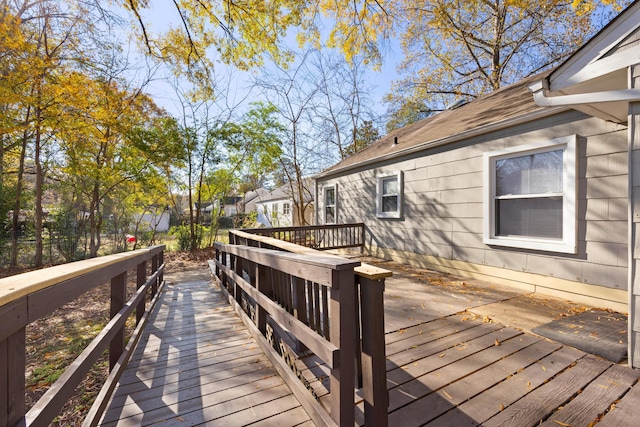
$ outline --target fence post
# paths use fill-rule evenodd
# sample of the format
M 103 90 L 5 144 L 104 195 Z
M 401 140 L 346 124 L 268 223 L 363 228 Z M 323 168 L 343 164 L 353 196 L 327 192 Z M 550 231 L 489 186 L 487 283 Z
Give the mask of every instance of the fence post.
M 386 360 L 384 330 L 384 312 L 383 299 L 385 279 L 370 279 L 358 275 L 361 295 L 362 337 L 362 364 L 363 388 L 365 411 L 365 425 L 373 425 L 384 427 L 388 426 L 388 397 L 386 373 Z
M 16 426 L 24 416 L 26 410 L 25 403 L 25 326 L 21 328 L 0 342 L 0 426 Z
M 330 290 L 330 307 L 332 326 L 330 330 L 330 341 L 340 349 L 337 367 L 332 368 L 330 380 L 331 406 L 331 417 L 339 426 L 353 426 L 355 408 L 354 404 L 355 372 L 355 296 L 354 289 L 355 285 L 353 267 L 342 270 L 333 270 L 332 286 Z
M 113 318 L 122 308 L 126 302 L 126 287 L 127 273 L 126 271 L 111 279 L 110 317 Z M 125 342 L 124 325 L 116 334 L 110 343 L 109 354 L 110 371 L 114 368 L 120 356 L 124 350 Z
M 305 280 L 298 277 L 293 277 L 293 309 L 295 317 L 309 327 L 307 312 L 306 287 Z M 306 347 L 296 338 L 297 350 L 298 352 L 302 352 L 306 350 Z
M 136 272 L 136 283 L 138 289 L 144 285 L 146 281 L 147 273 L 147 264 L 146 260 L 138 264 Z M 145 311 L 146 301 L 146 292 L 145 295 L 141 300 L 136 309 L 136 324 L 138 324 L 144 315 Z
M 158 266 L 158 259 L 159 257 L 157 253 L 156 255 L 152 256 L 151 263 L 151 268 L 153 273 L 157 272 Z M 160 283 L 160 278 L 158 277 L 154 282 L 151 287 L 151 292 L 154 296 L 157 292 L 158 287 L 158 283 Z
M 255 266 L 256 270 L 256 287 L 259 292 L 271 299 L 273 298 L 273 290 L 272 283 L 270 279 L 270 268 L 256 263 Z M 264 335 L 266 334 L 267 314 L 266 310 L 259 304 L 256 304 L 256 324 L 261 333 Z
M 161 251 L 159 254 L 159 261 L 158 268 L 164 264 L 164 251 Z M 162 283 L 164 281 L 163 272 L 161 272 L 158 276 L 158 282 L 157 280 L 158 285 Z M 156 292 L 154 290 L 154 296 Z M 156 290 L 157 292 L 157 287 Z

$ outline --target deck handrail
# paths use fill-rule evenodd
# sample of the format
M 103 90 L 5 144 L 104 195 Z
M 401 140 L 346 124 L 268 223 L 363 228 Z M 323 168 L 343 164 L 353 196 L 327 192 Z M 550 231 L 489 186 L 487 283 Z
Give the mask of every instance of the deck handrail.
M 384 335 L 384 294 L 385 278 L 393 276 L 391 271 L 363 263 L 354 268 L 356 300 L 359 304 L 354 307 L 356 314 L 356 370 L 358 374 L 358 385 L 363 390 L 365 425 L 387 426 L 387 415 L 388 399 L 386 376 L 386 355 Z M 252 234 L 252 230 L 229 230 L 229 239 L 231 244 L 244 245 L 278 250 L 311 256 L 332 257 L 339 259 L 344 258 L 292 243 L 261 235 Z
M 365 223 L 346 223 L 344 224 L 336 224 L 314 225 L 290 227 L 273 227 L 240 229 L 240 231 L 247 232 L 252 234 L 275 238 L 279 240 L 289 242 L 319 250 L 327 250 L 359 247 L 364 249 L 365 241 Z
M 126 363 L 130 352 L 153 306 L 155 299 L 147 306 L 147 293 L 157 297 L 159 289 L 164 285 L 164 244 L 153 247 L 55 266 L 0 279 L 0 427 L 21 425 L 32 426 L 47 426 L 57 416 L 76 388 L 105 350 L 109 348 L 110 375 L 101 393 L 101 398 L 96 400 L 83 425 L 96 425 L 109 394 Z M 47 315 L 90 290 L 110 281 L 111 289 L 110 321 L 27 413 L 25 402 L 26 330 L 27 325 Z M 136 268 L 137 292 L 126 301 L 127 270 Z M 125 347 L 125 324 L 128 318 L 135 311 L 137 328 Z M 151 273 L 147 275 L 147 261 L 151 261 Z
M 313 256 L 247 246 L 229 245 L 215 243 L 216 259 L 209 262 L 221 288 L 256 339 L 317 425 L 354 425 L 355 349 L 355 286 L 353 268 L 361 263 L 355 261 L 325 256 Z M 274 346 L 281 348 L 288 339 L 285 330 L 294 335 L 301 347 L 312 352 L 330 368 L 329 411 L 324 411 L 276 352 Z M 297 347 L 295 343 L 288 347 Z

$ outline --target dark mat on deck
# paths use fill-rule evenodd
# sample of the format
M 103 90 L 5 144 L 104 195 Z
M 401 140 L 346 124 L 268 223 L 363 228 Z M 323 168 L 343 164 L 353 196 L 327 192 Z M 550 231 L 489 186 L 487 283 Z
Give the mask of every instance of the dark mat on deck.
M 562 318 L 541 326 L 531 329 L 534 333 L 598 356 L 613 362 L 618 363 L 627 357 L 627 316 L 619 313 L 615 313 L 599 310 L 590 310 L 571 316 Z

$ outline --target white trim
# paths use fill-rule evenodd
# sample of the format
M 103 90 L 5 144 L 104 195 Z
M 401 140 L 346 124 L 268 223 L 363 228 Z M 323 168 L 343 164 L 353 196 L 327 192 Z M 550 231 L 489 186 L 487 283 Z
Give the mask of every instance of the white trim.
M 404 191 L 403 180 L 403 173 L 401 171 L 393 173 L 381 174 L 376 176 L 376 216 L 379 218 L 402 218 L 403 195 Z M 397 211 L 383 212 L 383 205 L 382 201 L 383 195 L 383 181 L 389 178 L 395 178 L 397 182 L 398 193 L 397 194 Z
M 602 60 L 604 56 L 618 45 L 621 41 L 638 28 L 640 20 L 640 2 L 634 2 L 630 6 L 560 65 L 549 77 L 551 91 L 557 91 L 582 82 L 590 80 L 611 71 L 609 63 L 601 68 L 595 65 Z M 584 69 L 593 71 L 590 75 L 584 72 Z M 624 54 L 631 56 L 631 51 Z
M 577 210 L 577 178 L 576 173 L 577 135 L 571 135 L 563 137 L 484 153 L 484 169 L 483 173 L 484 185 L 484 193 L 483 244 L 565 253 L 577 253 L 577 222 L 576 218 Z M 497 160 L 552 150 L 563 149 L 563 236 L 562 240 L 527 237 L 497 236 L 495 228 L 495 165 Z
M 338 197 L 337 184 L 333 184 L 328 186 L 323 187 L 323 216 L 324 224 L 337 224 L 338 206 Z M 334 194 L 334 205 L 327 205 L 327 190 L 333 190 Z M 333 206 L 334 210 L 334 218 L 330 223 L 327 219 L 327 206 Z

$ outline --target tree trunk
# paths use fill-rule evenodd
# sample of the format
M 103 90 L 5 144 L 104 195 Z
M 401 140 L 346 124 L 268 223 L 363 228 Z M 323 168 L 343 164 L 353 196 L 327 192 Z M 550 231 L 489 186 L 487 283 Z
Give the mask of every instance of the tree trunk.
M 14 267 L 17 266 L 18 250 L 18 241 L 19 221 L 21 206 L 21 201 L 23 185 L 25 158 L 28 139 L 28 131 L 26 126 L 29 122 L 30 118 L 31 107 L 27 107 L 27 110 L 25 122 L 25 129 L 23 132 L 17 179 L 11 228 L 11 248 L 10 265 Z
M 36 110 L 35 149 L 34 147 L 35 167 L 36 178 L 35 185 L 35 213 L 34 217 L 35 239 L 35 250 L 34 265 L 40 268 L 43 264 L 43 239 L 42 235 L 43 225 L 43 213 L 42 204 L 43 184 L 44 180 L 41 161 L 41 120 L 42 110 L 38 107 Z
M 95 181 L 92 193 L 92 200 L 90 206 L 89 218 L 90 228 L 89 258 L 97 257 L 98 245 L 96 239 L 97 224 L 96 217 L 96 213 L 98 209 L 99 184 Z

